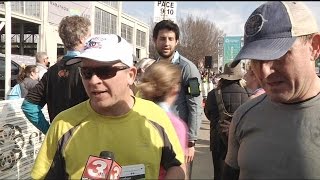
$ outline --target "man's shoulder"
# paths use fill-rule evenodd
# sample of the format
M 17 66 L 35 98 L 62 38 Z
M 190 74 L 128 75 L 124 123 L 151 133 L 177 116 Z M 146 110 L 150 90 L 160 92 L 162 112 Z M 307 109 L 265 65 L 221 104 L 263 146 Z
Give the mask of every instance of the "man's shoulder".
M 157 112 L 164 113 L 164 110 L 158 105 L 152 101 L 144 99 L 139 97 L 135 97 L 136 101 L 135 109 L 136 107 L 137 109 L 137 110 L 141 111 L 145 111 L 150 112 L 148 111 L 153 110 Z
M 180 64 L 185 64 L 193 67 L 197 67 L 196 66 L 192 61 L 181 55 L 179 56 L 180 62 Z
M 260 96 L 252 99 L 250 99 L 245 102 L 240 106 L 237 109 L 234 114 L 234 116 L 233 120 L 234 120 L 236 124 L 240 122 L 245 115 L 251 111 L 251 110 L 260 105 L 264 102 L 266 101 L 267 96 L 268 95 L 264 94 Z
M 38 63 L 36 64 L 37 68 L 41 69 L 39 70 L 44 70 L 45 69 L 46 70 L 47 69 L 45 65 Z
M 246 94 L 250 91 L 248 90 L 244 87 L 243 87 L 238 83 L 240 82 L 234 81 L 234 82 L 228 85 L 222 87 L 221 89 L 222 93 L 234 92 L 239 93 L 246 93 Z
M 182 69 L 183 79 L 185 78 L 183 77 L 197 77 L 201 82 L 201 77 L 200 72 L 197 67 L 194 63 L 183 56 L 181 56 L 180 54 L 178 63 L 179 65 Z
M 60 124 L 68 123 L 69 124 L 75 125 L 79 124 L 80 121 L 82 121 L 82 119 L 88 116 L 89 112 L 87 108 L 88 102 L 88 100 L 87 100 L 76 105 L 61 112 L 55 117 L 54 121 L 55 121 Z
M 213 89 L 208 92 L 208 96 L 214 96 L 216 91 L 218 91 L 218 89 L 216 88 L 214 89 Z
M 47 69 L 48 71 L 49 72 L 57 70 L 59 67 L 64 66 L 64 61 L 63 63 L 61 59 L 60 61 L 57 62 L 51 66 Z

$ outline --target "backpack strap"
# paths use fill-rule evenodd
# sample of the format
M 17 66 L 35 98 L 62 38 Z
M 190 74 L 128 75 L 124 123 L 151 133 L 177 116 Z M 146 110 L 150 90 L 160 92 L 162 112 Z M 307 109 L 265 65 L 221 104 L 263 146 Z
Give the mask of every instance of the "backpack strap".
M 245 86 L 244 88 L 248 96 L 249 97 L 253 94 L 249 93 L 247 88 Z
M 217 103 L 218 108 L 219 112 L 219 119 L 217 127 L 217 131 L 219 135 L 219 137 L 222 141 L 225 146 L 227 147 L 228 143 L 228 138 L 226 134 L 222 132 L 221 126 L 220 124 L 225 120 L 231 121 L 233 114 L 230 113 L 226 110 L 224 102 L 222 97 L 222 93 L 220 88 L 215 91 L 215 92 Z
M 217 103 L 219 111 L 219 113 L 222 112 L 228 115 L 228 116 L 232 116 L 233 115 L 226 110 L 222 95 L 222 92 L 220 88 L 216 90 L 215 93 Z M 220 118 L 222 118 L 221 116 Z

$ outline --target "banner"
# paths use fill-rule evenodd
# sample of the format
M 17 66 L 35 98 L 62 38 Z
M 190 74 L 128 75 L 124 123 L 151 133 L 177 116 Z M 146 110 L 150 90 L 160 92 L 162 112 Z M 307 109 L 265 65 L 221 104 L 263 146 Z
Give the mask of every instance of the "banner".
M 228 63 L 234 60 L 235 56 L 236 57 L 240 50 L 242 46 L 241 39 L 243 38 L 240 36 L 226 36 L 225 38 L 224 36 L 223 51 L 224 53 L 223 58 L 224 64 Z
M 48 22 L 53 24 L 58 25 L 62 19 L 63 17 L 68 16 L 77 15 L 85 17 L 89 19 L 91 18 L 92 4 L 92 2 L 88 1 L 49 1 L 48 14 Z
M 16 100 L 8 100 L 0 101 L 0 179 L 31 179 L 30 173 L 34 163 L 34 161 L 44 138 L 44 134 L 28 121 L 21 109 L 21 105 L 24 99 L 20 99 Z M 42 110 L 46 118 L 49 119 L 46 105 Z

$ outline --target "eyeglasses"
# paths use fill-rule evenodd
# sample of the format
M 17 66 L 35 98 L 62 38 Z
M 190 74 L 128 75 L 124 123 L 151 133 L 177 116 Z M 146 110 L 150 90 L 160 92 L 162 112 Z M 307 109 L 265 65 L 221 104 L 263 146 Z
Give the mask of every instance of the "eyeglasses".
M 80 74 L 83 79 L 89 80 L 92 78 L 93 74 L 97 75 L 100 79 L 108 79 L 114 77 L 118 71 L 127 69 L 130 67 L 126 66 L 105 66 L 101 67 L 92 68 L 88 67 L 78 67 L 79 69 Z

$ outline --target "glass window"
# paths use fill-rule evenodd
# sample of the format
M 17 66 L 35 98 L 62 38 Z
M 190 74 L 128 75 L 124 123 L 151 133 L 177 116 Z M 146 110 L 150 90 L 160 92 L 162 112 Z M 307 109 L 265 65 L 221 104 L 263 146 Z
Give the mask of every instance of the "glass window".
M 95 8 L 95 24 L 94 33 L 96 34 L 100 34 L 101 23 L 100 23 L 102 18 L 101 17 L 102 14 L 100 9 L 99 8 Z
M 117 25 L 116 27 L 117 21 L 117 16 L 114 15 L 101 9 L 97 8 L 95 8 L 95 31 L 94 29 L 95 34 L 103 34 L 110 33 L 116 34 L 116 33 Z
M 25 14 L 29 16 L 38 17 L 40 18 L 40 2 L 38 1 L 25 1 Z
M 132 44 L 132 40 L 133 36 L 132 38 L 133 31 L 133 27 L 130 26 L 123 23 L 121 25 L 121 37 L 122 37 L 128 41 L 128 42 Z
M 114 8 L 118 9 L 118 2 L 116 1 L 99 1 L 102 3 L 110 6 Z
M 40 1 L 11 1 L 11 10 L 14 12 L 29 16 L 36 17 L 36 18 L 41 19 L 40 12 Z M 3 3 L 2 5 L 1 3 L 0 8 L 4 9 L 5 7 Z
M 137 30 L 136 37 L 136 45 L 138 46 L 145 47 L 146 45 L 146 33 L 140 30 Z
M 24 7 L 24 2 L 22 1 L 11 1 L 11 8 L 13 9 L 10 9 L 14 12 L 15 12 L 19 13 L 24 14 L 24 9 L 23 11 Z

